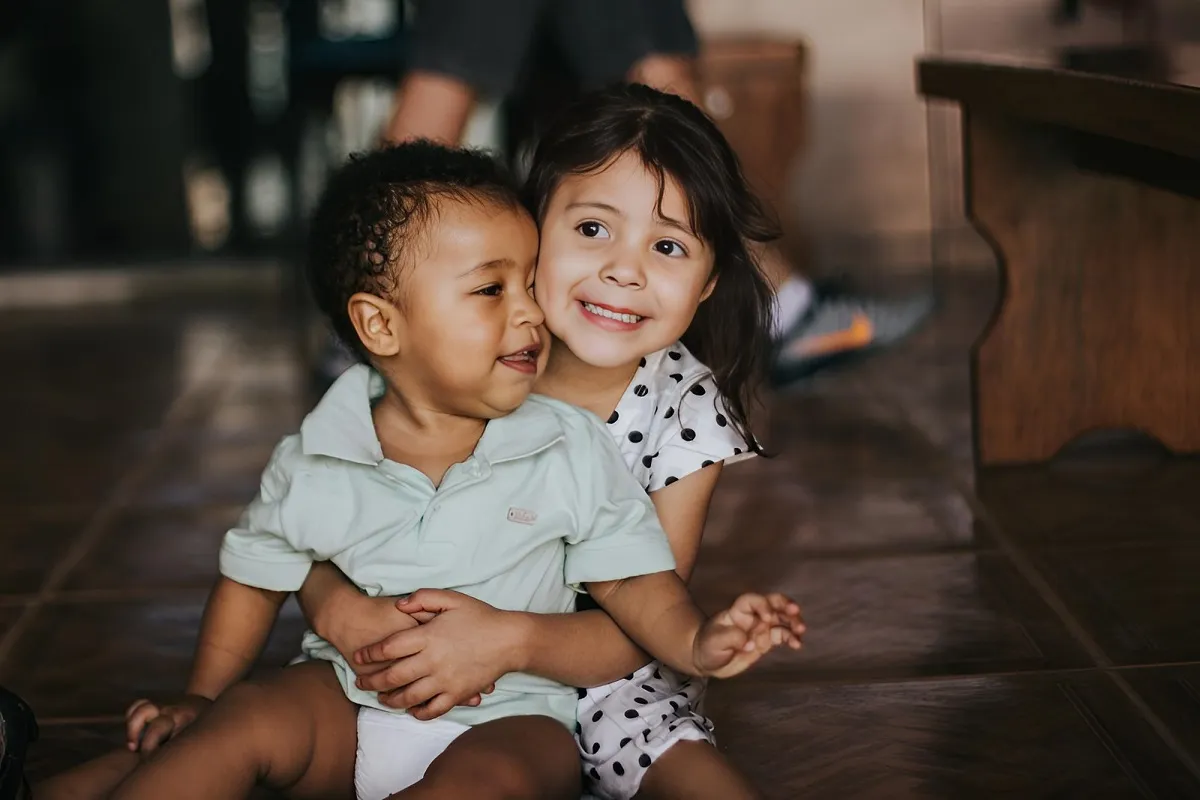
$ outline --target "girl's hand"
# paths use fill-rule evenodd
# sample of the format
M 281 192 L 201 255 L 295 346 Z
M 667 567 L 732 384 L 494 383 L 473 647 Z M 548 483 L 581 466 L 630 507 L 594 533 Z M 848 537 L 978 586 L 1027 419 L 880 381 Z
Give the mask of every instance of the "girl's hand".
M 394 635 L 417 628 L 421 624 L 433 619 L 437 613 L 414 608 L 408 613 L 398 608 L 397 597 L 369 597 L 358 593 L 339 602 L 331 628 L 329 640 L 359 676 L 373 675 L 386 670 L 394 664 L 394 659 L 375 660 L 370 663 L 360 663 L 355 660 L 355 654 L 371 645 L 391 640 Z M 454 694 L 455 705 L 478 706 L 483 698 L 478 690 L 469 694 Z
M 709 619 L 697 636 L 694 645 L 694 660 L 699 675 L 719 678 L 732 677 L 746 670 L 774 647 L 785 645 L 796 651 L 801 648 L 801 637 L 806 629 L 799 605 L 782 594 L 775 593 L 768 595 L 746 594 L 739 597 L 729 609 Z
M 481 601 L 453 591 L 422 589 L 395 604 L 400 611 L 419 617 L 429 614 L 436 615 L 430 622 L 394 634 L 357 652 L 353 662 L 361 689 L 378 692 L 381 704 L 405 710 L 419 720 L 431 720 L 474 697 L 491 692 L 499 677 L 516 670 L 521 634 L 518 615 L 500 611 Z M 382 668 L 365 673 L 377 665 Z
M 337 607 L 330 612 L 326 638 L 350 664 L 358 674 L 377 671 L 384 668 L 387 664 L 360 665 L 354 661 L 354 654 L 360 649 L 397 633 L 417 627 L 420 623 L 418 619 L 397 609 L 395 597 L 370 597 L 356 592 L 339 599 Z

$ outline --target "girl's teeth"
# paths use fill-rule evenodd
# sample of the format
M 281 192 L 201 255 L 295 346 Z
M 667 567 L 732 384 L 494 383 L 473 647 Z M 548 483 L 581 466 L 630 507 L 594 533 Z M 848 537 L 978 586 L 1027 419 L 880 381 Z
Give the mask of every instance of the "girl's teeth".
M 589 313 L 599 316 L 631 324 L 637 323 L 643 319 L 641 316 L 630 314 L 617 313 L 586 302 L 581 303 Z

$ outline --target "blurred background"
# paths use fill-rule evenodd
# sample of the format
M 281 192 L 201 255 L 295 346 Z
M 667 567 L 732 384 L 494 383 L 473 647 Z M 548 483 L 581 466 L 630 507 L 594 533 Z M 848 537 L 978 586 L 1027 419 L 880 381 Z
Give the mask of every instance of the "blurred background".
M 389 113 L 396 79 L 404 71 L 405 29 L 412 10 L 397 0 L 40 0 L 36 3 L 6 3 L 0 14 L 0 270 L 12 273 L 67 265 L 89 268 L 167 260 L 243 259 L 276 254 L 312 202 L 327 168 L 350 152 L 373 145 Z M 704 44 L 762 34 L 801 46 L 803 55 L 786 66 L 795 74 L 765 81 L 797 80 L 804 94 L 802 158 L 776 155 L 785 176 L 780 212 L 795 230 L 804 229 L 802 258 L 819 271 L 867 265 L 880 270 L 926 269 L 931 263 L 988 264 L 991 256 L 962 218 L 957 114 L 943 107 L 927 110 L 913 86 L 913 59 L 928 51 L 1015 52 L 1056 45 L 1119 42 L 1125 34 L 1119 14 L 1083 14 L 1071 26 L 1055 21 L 1059 3 L 1044 0 L 691 0 L 690 12 Z M 505 147 L 504 98 L 490 98 L 477 109 L 469 134 L 471 143 Z M 1200 3 L 1179 0 L 1162 5 L 1162 30 L 1177 33 L 1198 28 Z M 708 110 L 716 116 L 745 113 L 709 81 Z M 717 81 L 738 79 L 717 68 Z

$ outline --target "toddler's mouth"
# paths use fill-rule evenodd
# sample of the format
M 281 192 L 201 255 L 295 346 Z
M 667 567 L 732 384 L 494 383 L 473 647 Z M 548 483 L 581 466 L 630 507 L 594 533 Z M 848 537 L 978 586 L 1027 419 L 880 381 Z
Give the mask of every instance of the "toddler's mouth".
M 500 357 L 498 361 L 506 366 L 526 374 L 535 374 L 538 366 L 538 358 L 542 349 L 540 344 L 535 343 L 511 354 Z

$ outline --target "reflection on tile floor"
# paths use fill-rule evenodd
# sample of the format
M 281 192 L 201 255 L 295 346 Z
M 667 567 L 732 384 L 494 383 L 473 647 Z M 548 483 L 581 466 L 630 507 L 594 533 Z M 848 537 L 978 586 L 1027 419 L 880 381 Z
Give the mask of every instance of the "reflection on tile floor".
M 912 340 L 887 353 L 770 399 L 772 443 L 780 455 L 730 468 L 715 499 L 694 588 L 702 603 L 713 607 L 747 586 L 779 587 L 802 598 L 812 630 L 800 657 L 772 656 L 757 673 L 713 688 L 711 704 L 725 747 L 772 798 L 1200 798 L 1200 639 L 1193 634 L 1199 606 L 1200 465 L 1141 446 L 1107 443 L 1080 450 L 1048 467 L 972 473 L 966 351 L 991 309 L 992 281 L 975 275 L 945 280 L 945 300 L 936 320 Z M 219 308 L 191 303 L 0 317 L 0 356 L 7 382 L 0 407 L 0 680 L 26 695 L 43 717 L 45 735 L 33 754 L 32 771 L 43 776 L 119 743 L 121 709 L 136 695 L 181 689 L 219 538 L 257 488 L 257 476 L 278 437 L 297 425 L 311 401 L 294 340 L 293 312 L 278 301 Z M 289 605 L 263 664 L 278 665 L 292 654 L 304 622 Z

